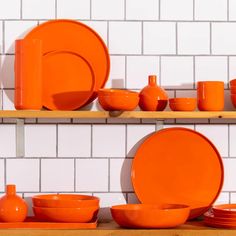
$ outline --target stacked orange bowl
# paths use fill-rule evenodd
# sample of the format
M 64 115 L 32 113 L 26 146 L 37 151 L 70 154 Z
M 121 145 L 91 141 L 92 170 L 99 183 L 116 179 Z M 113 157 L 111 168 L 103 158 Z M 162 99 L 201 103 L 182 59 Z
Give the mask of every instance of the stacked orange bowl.
M 219 205 L 213 206 L 211 211 L 204 214 L 204 221 L 206 225 L 214 227 L 225 228 L 236 228 L 236 204 L 221 204 L 223 205 Z
M 236 79 L 234 79 L 230 81 L 230 85 L 231 99 L 232 103 L 236 109 Z
M 92 196 L 73 194 L 48 194 L 46 195 L 36 195 L 32 197 L 33 207 L 33 211 L 37 219 L 41 221 L 54 222 L 62 222 L 81 223 L 85 223 L 95 221 L 96 219 L 99 208 L 99 198 Z

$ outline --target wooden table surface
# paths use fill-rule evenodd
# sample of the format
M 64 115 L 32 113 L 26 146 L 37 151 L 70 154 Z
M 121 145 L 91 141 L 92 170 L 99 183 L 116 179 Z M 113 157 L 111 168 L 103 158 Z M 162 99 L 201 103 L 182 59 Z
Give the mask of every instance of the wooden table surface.
M 207 227 L 200 221 L 192 221 L 185 224 L 177 228 L 173 229 L 123 229 L 119 227 L 116 223 L 112 222 L 104 223 L 100 223 L 96 229 L 70 230 L 51 230 L 29 229 L 8 229 L 0 230 L 0 235 L 3 236 L 24 236 L 22 235 L 29 236 L 236 236 L 236 230 L 230 229 L 219 229 Z

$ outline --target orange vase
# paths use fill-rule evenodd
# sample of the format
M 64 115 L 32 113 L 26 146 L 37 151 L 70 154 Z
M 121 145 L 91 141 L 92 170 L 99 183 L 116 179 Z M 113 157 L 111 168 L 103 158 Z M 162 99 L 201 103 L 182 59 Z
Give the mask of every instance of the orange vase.
M 168 100 L 168 96 L 164 89 L 157 85 L 157 77 L 154 75 L 150 75 L 148 78 L 148 82 L 149 82 L 147 86 L 143 88 L 140 92 L 140 98 L 139 105 L 142 110 L 147 111 L 162 111 L 166 108 Z
M 6 188 L 6 194 L 2 197 L 0 199 L 0 221 L 5 222 L 23 222 L 25 219 L 27 215 L 27 205 L 25 201 L 20 197 L 16 195 L 16 186 L 14 185 L 7 185 Z

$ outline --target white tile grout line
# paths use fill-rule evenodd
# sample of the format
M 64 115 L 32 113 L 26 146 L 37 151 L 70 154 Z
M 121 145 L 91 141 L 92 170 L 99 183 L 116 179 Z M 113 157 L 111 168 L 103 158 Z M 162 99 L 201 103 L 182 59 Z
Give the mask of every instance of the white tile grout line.
M 210 32 L 209 38 L 210 36 L 209 40 L 210 39 L 209 41 L 210 45 L 209 44 L 210 50 L 210 55 L 212 55 L 212 24 L 211 21 L 209 27 L 210 25 L 209 34 Z
M 159 0 L 158 5 L 158 21 L 162 20 L 161 19 L 161 0 Z

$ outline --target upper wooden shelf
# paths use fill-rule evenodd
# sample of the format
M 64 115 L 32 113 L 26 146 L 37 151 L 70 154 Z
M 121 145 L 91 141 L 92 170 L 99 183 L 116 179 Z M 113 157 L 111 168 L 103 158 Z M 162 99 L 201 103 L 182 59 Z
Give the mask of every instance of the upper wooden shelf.
M 2 110 L 0 113 L 0 118 L 58 118 L 93 118 L 97 119 L 104 118 L 114 118 L 132 119 L 136 118 L 151 119 L 163 119 L 184 118 L 191 119 L 204 118 L 208 119 L 215 118 L 228 118 L 226 119 L 232 118 L 236 118 L 236 111 L 209 112 L 201 112 L 197 111 L 193 112 L 174 112 L 170 111 L 156 112 L 132 111 L 128 112 L 121 112 L 91 111 L 51 111 L 41 110 L 43 111 L 23 110 L 14 111 L 6 110 Z

